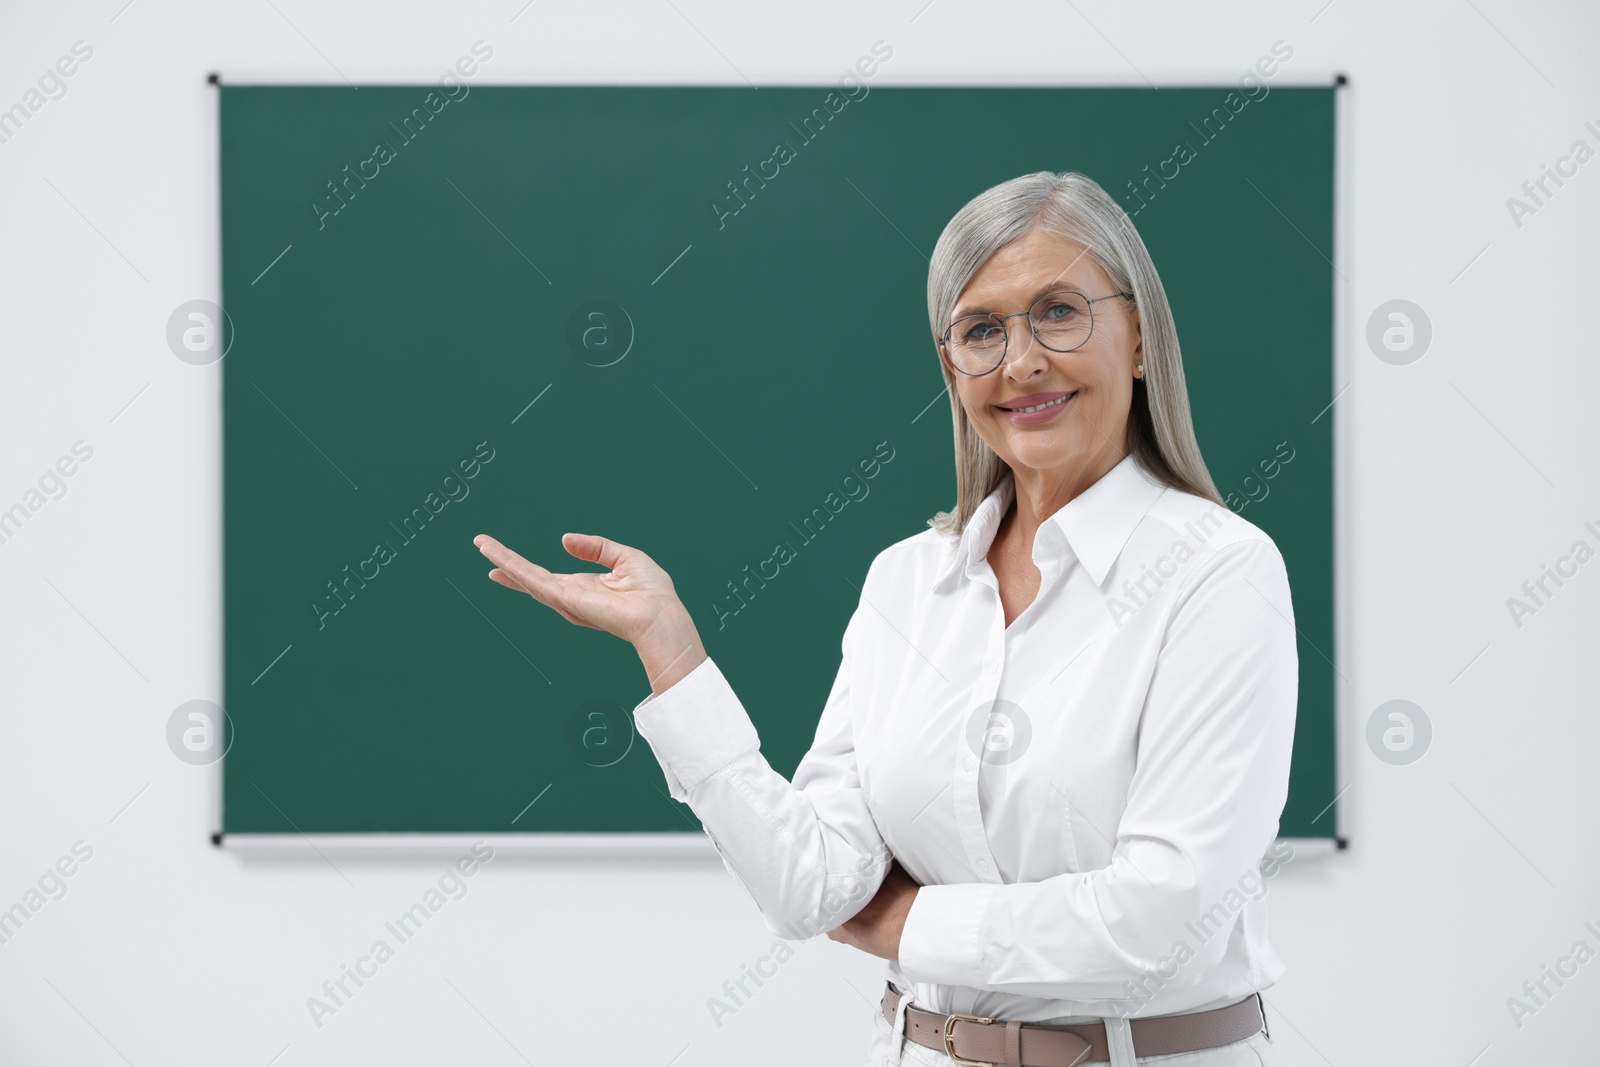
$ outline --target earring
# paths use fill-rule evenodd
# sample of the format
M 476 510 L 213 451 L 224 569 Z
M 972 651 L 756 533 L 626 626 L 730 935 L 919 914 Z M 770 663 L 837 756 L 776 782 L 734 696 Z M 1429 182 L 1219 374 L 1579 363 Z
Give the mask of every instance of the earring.
M 1142 373 L 1144 369 L 1141 362 L 1136 368 L 1136 377 L 1143 374 Z

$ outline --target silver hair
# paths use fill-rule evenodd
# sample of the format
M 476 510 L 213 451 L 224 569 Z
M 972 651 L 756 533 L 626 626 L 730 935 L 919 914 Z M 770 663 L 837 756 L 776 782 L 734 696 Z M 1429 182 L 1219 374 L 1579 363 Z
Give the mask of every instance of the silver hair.
M 1128 449 L 1142 467 L 1161 483 L 1223 504 L 1202 458 L 1194 433 L 1174 320 L 1159 275 L 1130 217 L 1099 184 L 1081 173 L 1039 171 L 996 184 L 964 205 L 945 227 L 931 256 L 927 292 L 930 325 L 935 339 L 942 335 L 958 297 L 978 269 L 1000 248 L 1036 229 L 1078 242 L 1119 291 L 1132 295 L 1141 333 L 1144 377 L 1135 380 L 1128 422 Z M 959 536 L 983 499 L 997 487 L 1009 469 L 972 427 L 957 393 L 955 372 L 939 358 L 952 407 L 958 500 L 954 512 L 939 512 L 927 524 L 942 533 Z

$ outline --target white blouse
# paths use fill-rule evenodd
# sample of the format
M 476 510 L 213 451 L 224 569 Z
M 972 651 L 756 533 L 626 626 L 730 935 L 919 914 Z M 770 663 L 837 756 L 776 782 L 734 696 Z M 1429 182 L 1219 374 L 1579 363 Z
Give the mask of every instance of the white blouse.
M 711 658 L 635 708 L 635 723 L 663 768 L 671 797 L 688 804 L 776 936 L 804 940 L 839 926 L 866 906 L 894 858 L 920 886 L 886 976 L 923 1008 L 1035 1022 L 1079 1016 L 1151 1016 L 1217 1007 L 1272 985 L 1286 969 L 1268 941 L 1263 873 L 1287 793 L 1298 689 L 1297 644 L 1285 564 L 1272 539 L 1226 507 L 1157 483 L 1129 456 L 1040 525 L 1031 550 L 1042 580 L 1036 597 L 1008 628 L 987 551 L 1015 493 L 1011 474 L 985 499 L 958 542 L 929 528 L 889 546 L 874 558 L 842 639 L 842 661 L 810 747 L 789 783 L 767 763 L 745 709 Z

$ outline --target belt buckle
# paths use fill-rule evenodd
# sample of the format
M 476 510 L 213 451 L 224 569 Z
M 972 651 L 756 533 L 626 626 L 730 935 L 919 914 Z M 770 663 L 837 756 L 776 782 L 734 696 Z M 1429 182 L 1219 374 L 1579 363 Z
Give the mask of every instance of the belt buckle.
M 992 1024 L 997 1020 L 992 1017 L 985 1017 L 960 1012 L 948 1014 L 943 1025 L 944 1050 L 953 1062 L 964 1067 L 997 1067 L 997 1061 L 985 1061 L 960 1058 L 953 1050 L 953 1027 L 958 1019 L 983 1024 Z

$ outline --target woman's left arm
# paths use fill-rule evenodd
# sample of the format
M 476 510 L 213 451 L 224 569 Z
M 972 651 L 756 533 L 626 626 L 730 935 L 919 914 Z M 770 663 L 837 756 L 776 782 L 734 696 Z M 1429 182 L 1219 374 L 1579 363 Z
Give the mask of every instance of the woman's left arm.
M 916 893 L 899 934 L 899 966 L 909 981 L 959 985 L 1055 999 L 1095 1000 L 1134 997 L 1130 983 L 1156 973 L 1168 989 L 1196 983 L 1221 960 L 1228 937 L 1210 937 L 1174 963 L 1173 957 L 1187 925 L 1239 892 L 1241 878 L 1258 877 L 1258 866 L 1274 840 L 1287 792 L 1298 692 L 1296 633 L 1284 561 L 1272 541 L 1259 539 L 1229 544 L 1195 565 L 1175 599 L 1144 706 L 1129 793 L 1109 866 L 1028 883 L 923 885 Z

